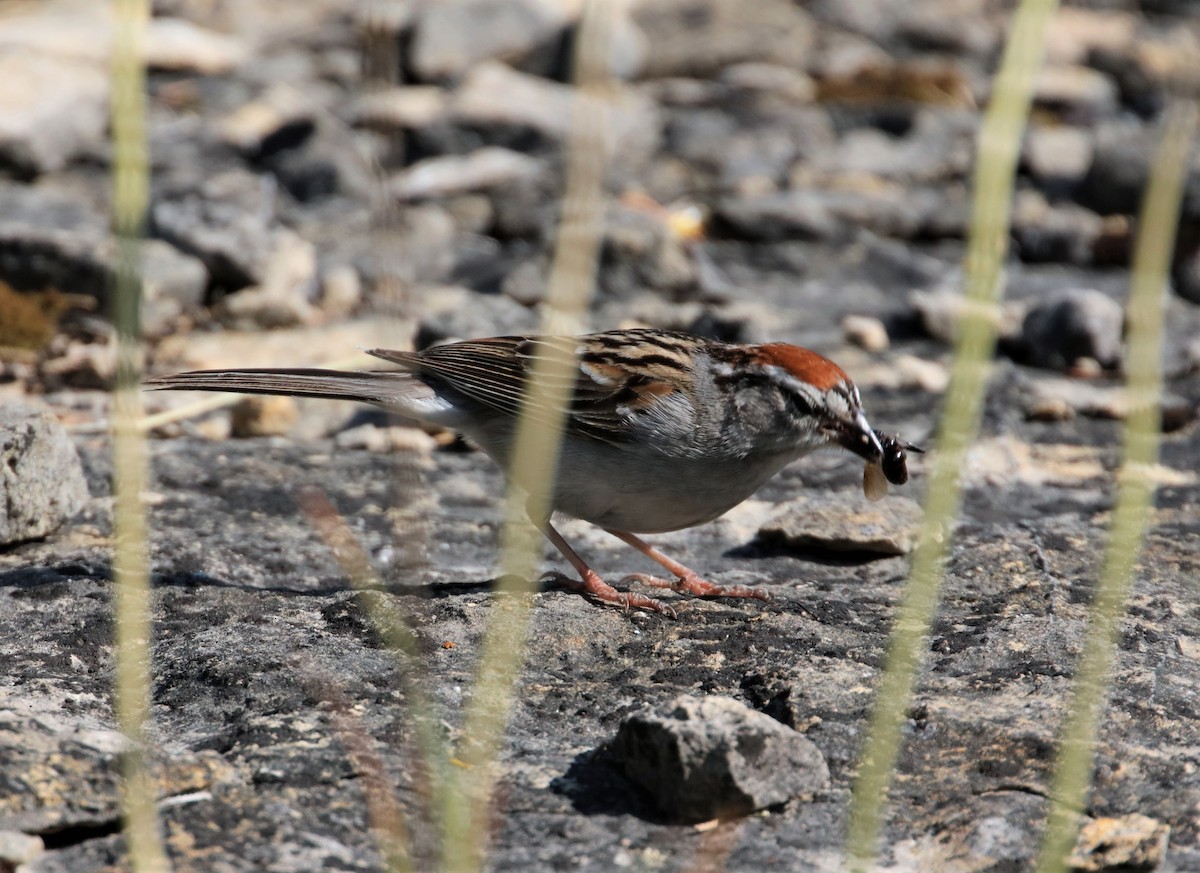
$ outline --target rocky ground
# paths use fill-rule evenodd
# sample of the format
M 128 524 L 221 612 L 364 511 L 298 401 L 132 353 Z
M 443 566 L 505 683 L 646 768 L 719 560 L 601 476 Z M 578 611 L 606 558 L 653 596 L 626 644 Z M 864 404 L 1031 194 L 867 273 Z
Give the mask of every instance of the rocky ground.
M 157 1 L 148 42 L 152 187 L 144 312 L 149 368 L 325 363 L 377 345 L 404 347 L 534 328 L 555 236 L 567 115 L 566 60 L 577 22 L 569 4 L 521 0 L 229 4 Z M 411 676 L 427 683 L 439 733 L 456 742 L 490 616 L 503 480 L 483 455 L 343 404 L 248 404 L 158 427 L 150 444 L 154 623 L 152 746 L 168 846 L 180 870 L 382 870 L 370 804 L 382 783 L 409 816 L 420 870 L 433 865 L 427 782 L 414 753 Z M 857 380 L 874 423 L 932 449 L 960 283 L 973 144 L 1007 14 L 982 0 L 909 3 L 661 0 L 637 5 L 614 28 L 614 163 L 593 326 L 654 325 L 736 340 L 803 343 L 833 357 Z M 1132 231 L 1164 101 L 1200 51 L 1200 23 L 1189 3 L 1071 3 L 1056 19 L 1020 168 L 1004 325 L 927 663 L 908 722 L 884 840 L 887 870 L 1012 871 L 1028 869 L 1045 813 L 1050 771 L 1104 548 L 1121 424 L 1122 312 Z M 848 796 L 907 562 L 924 465 L 869 516 L 858 463 L 830 453 L 795 464 L 744 505 L 704 528 L 653 538 L 719 582 L 763 585 L 772 602 L 672 600 L 679 618 L 600 608 L 553 588 L 533 596 L 531 642 L 503 752 L 489 863 L 494 870 L 834 870 L 839 860 Z M 0 8 L 0 443 L 6 502 L 0 525 L 0 870 L 123 870 L 117 787 L 121 739 L 112 715 L 111 455 L 106 435 L 112 332 L 102 314 L 110 268 L 105 7 L 64 1 Z M 1200 439 L 1200 163 L 1192 164 L 1168 308 L 1163 448 L 1156 503 L 1124 622 L 1078 869 L 1200 870 Z M 655 788 L 621 722 L 683 695 L 704 698 L 711 737 L 728 728 L 777 741 L 756 713 L 787 727 L 780 759 L 813 765 L 811 782 L 759 770 L 744 782 L 753 812 L 715 828 L 695 820 L 709 807 Z M 327 494 L 369 554 L 380 585 L 358 593 L 297 502 L 313 488 Z M 580 523 L 563 530 L 612 580 L 647 567 L 633 551 Z M 422 652 L 416 666 L 390 652 L 371 620 L 381 603 L 411 618 Z M 145 399 L 152 413 L 189 399 L 157 393 Z M 726 745 L 718 763 L 742 766 Z

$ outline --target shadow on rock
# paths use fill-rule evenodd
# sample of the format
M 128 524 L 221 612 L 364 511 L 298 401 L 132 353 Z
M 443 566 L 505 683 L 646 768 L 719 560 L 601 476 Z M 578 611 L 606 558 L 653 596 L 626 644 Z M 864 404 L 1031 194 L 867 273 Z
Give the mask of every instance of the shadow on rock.
M 653 824 L 665 824 L 669 822 L 645 791 L 627 778 L 614 757 L 606 748 L 581 753 L 575 757 L 564 775 L 552 781 L 550 790 L 569 799 L 576 810 L 585 815 L 631 815 Z

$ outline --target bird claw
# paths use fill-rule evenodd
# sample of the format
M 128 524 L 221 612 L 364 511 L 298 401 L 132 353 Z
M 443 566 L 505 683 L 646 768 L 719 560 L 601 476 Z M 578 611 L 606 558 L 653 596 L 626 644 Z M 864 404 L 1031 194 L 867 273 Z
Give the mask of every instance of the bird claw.
M 673 580 L 664 579 L 643 573 L 635 573 L 624 577 L 623 582 L 637 581 L 654 587 L 667 588 L 680 593 L 685 593 L 701 597 L 718 597 L 751 598 L 767 601 L 773 599 L 772 593 L 762 589 L 741 585 L 722 586 L 707 581 L 694 574 L 680 576 Z
M 659 600 L 632 592 L 623 592 L 616 589 L 594 574 L 587 575 L 582 579 L 577 579 L 556 571 L 550 571 L 541 576 L 541 581 L 549 581 L 563 588 L 581 593 L 593 600 L 601 603 L 620 607 L 625 609 L 634 608 L 645 609 L 665 615 L 671 618 L 678 617 L 675 609 Z

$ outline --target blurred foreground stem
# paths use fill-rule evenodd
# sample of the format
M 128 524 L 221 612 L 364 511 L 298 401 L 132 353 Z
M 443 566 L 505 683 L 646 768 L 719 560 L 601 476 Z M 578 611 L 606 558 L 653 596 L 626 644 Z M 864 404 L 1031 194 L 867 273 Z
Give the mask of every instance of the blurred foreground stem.
M 115 705 L 118 725 L 130 743 L 123 756 L 125 838 L 131 866 L 137 872 L 170 870 L 161 839 L 156 810 L 156 786 L 147 769 L 145 750 L 150 701 L 150 650 L 152 601 L 148 575 L 146 515 L 140 498 L 148 480 L 145 444 L 137 425 L 141 415 L 140 393 L 141 363 L 140 337 L 141 237 L 148 190 L 145 121 L 144 77 L 141 44 L 148 12 L 147 0 L 118 0 L 112 62 L 111 108 L 113 139 L 113 208 L 118 258 L 112 290 L 113 314 L 117 340 L 117 362 L 112 411 L 114 426 L 114 560 L 116 628 Z
M 866 871 L 875 855 L 889 789 L 899 753 L 903 726 L 921 664 L 928 631 L 938 600 L 946 556 L 961 500 L 960 473 L 966 452 L 977 436 L 989 366 L 996 340 L 996 315 L 1003 284 L 1003 264 L 1007 251 L 1013 187 L 1020 144 L 1029 113 L 1035 77 L 1042 64 L 1046 27 L 1057 6 L 1057 0 L 1023 0 L 1017 9 L 979 137 L 975 169 L 973 210 L 966 264 L 966 304 L 961 318 L 949 385 L 926 491 L 923 522 L 904 595 L 898 611 L 850 806 L 847 842 L 847 864 L 856 873 Z
M 457 759 L 463 764 L 443 817 L 443 869 L 449 873 L 466 873 L 482 868 L 491 825 L 494 771 L 527 647 L 530 599 L 535 586 L 543 538 L 530 526 L 527 515 L 541 517 L 549 514 L 553 476 L 559 454 L 562 430 L 574 383 L 575 359 L 548 355 L 536 358 L 531 368 L 511 456 L 501 559 L 502 574 L 493 603 L 491 620 L 480 650 L 480 659 Z M 594 284 L 605 211 L 604 175 L 608 160 L 608 127 L 611 80 L 609 61 L 616 0 L 586 0 L 576 42 L 570 131 L 566 146 L 566 189 L 540 333 L 550 335 L 579 334 Z M 537 408 L 549 413 L 531 417 L 526 411 Z
M 1127 394 L 1131 409 L 1124 427 L 1123 457 L 1107 547 L 1074 686 L 1074 696 L 1063 727 L 1046 828 L 1037 866 L 1038 873 L 1064 873 L 1076 836 L 1094 765 L 1094 751 L 1119 629 L 1155 492 L 1152 468 L 1158 461 L 1161 421 L 1163 319 L 1169 271 L 1188 164 L 1188 154 L 1197 133 L 1197 106 L 1191 101 L 1174 104 L 1167 115 L 1162 141 L 1154 162 L 1140 218 L 1126 321 L 1128 329 Z

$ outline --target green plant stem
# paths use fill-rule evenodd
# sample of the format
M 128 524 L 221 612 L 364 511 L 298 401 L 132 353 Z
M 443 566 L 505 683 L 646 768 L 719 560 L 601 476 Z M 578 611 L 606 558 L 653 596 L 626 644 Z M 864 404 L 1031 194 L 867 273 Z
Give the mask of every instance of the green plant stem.
M 149 6 L 145 0 L 119 0 L 116 9 L 116 30 L 112 66 L 111 109 L 114 151 L 113 168 L 113 205 L 117 244 L 117 261 L 112 301 L 117 341 L 116 381 L 112 405 L 114 458 L 114 563 L 116 624 L 115 707 L 119 727 L 131 744 L 122 756 L 124 827 L 131 867 L 140 873 L 171 869 L 162 843 L 156 808 L 156 788 L 148 772 L 145 754 L 146 728 L 150 705 L 150 653 L 152 596 L 149 582 L 146 515 L 141 499 L 148 478 L 145 445 L 137 426 L 141 413 L 139 382 L 141 374 L 140 323 L 142 222 L 147 202 L 148 176 L 145 127 L 144 76 L 140 48 Z
M 523 409 L 551 410 L 553 414 L 536 417 L 523 414 L 518 422 L 510 464 L 502 543 L 501 576 L 487 633 L 482 641 L 478 668 L 465 721 L 464 739 L 456 757 L 463 764 L 450 803 L 443 813 L 443 869 L 449 873 L 469 873 L 482 867 L 489 832 L 494 769 L 528 644 L 530 597 L 535 586 L 542 540 L 526 518 L 549 515 L 552 480 L 560 449 L 562 430 L 574 380 L 569 376 L 577 364 L 573 359 L 547 356 L 536 359 L 527 381 Z M 604 174 L 608 159 L 608 92 L 612 85 L 609 64 L 614 9 L 612 0 L 586 0 L 574 60 L 574 84 L 563 209 L 540 332 L 548 335 L 579 334 L 594 285 L 605 210 Z
M 1022 0 L 1014 16 L 1011 31 L 979 137 L 971 231 L 966 261 L 966 308 L 959 326 L 949 388 L 932 460 L 932 471 L 926 492 L 923 522 L 908 581 L 898 612 L 851 801 L 847 840 L 847 864 L 856 873 L 867 870 L 875 855 L 887 797 L 900 748 L 902 728 L 920 667 L 928 631 L 938 600 L 944 565 L 961 499 L 960 471 L 967 451 L 978 431 L 989 364 L 995 346 L 998 303 L 1001 296 L 1017 158 L 1031 103 L 1034 80 L 1042 62 L 1046 27 L 1058 4 L 1056 0 Z
M 1037 873 L 1065 873 L 1092 776 L 1095 747 L 1120 625 L 1152 504 L 1154 485 L 1150 468 L 1157 462 L 1160 442 L 1162 378 L 1161 352 L 1166 291 L 1190 148 L 1197 133 L 1197 106 L 1190 101 L 1174 104 L 1167 115 L 1162 141 L 1155 159 L 1139 222 L 1127 319 L 1128 332 L 1127 397 L 1136 401 L 1124 425 L 1123 457 L 1107 547 L 1075 681 L 1072 701 L 1063 728 L 1051 792 L 1047 824 L 1037 863 Z

